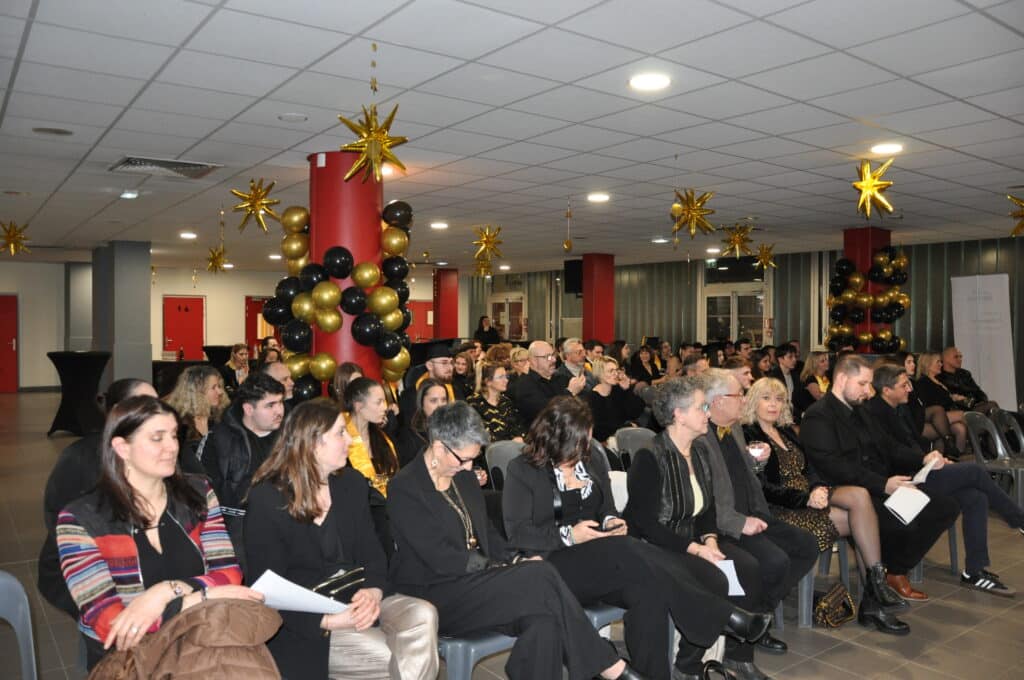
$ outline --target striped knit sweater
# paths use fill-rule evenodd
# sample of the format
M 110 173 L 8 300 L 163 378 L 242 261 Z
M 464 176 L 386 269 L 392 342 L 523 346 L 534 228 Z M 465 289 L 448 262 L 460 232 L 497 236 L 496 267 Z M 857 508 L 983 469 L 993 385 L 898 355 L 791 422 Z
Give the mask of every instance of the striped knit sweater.
M 58 516 L 56 531 L 61 568 L 71 594 L 80 610 L 79 627 L 85 636 L 101 642 L 105 640 L 115 617 L 137 596 L 145 591 L 138 554 L 129 523 L 113 519 L 107 506 L 100 505 L 96 491 L 68 505 Z M 188 513 L 183 506 L 168 501 L 168 512 L 182 527 L 203 557 L 205 574 L 187 581 L 195 588 L 199 588 L 241 583 L 242 577 L 223 519 L 218 500 L 207 482 L 198 478 L 192 482 L 207 498 L 207 514 L 197 522 L 187 521 Z M 159 619 L 148 632 L 155 632 L 162 625 Z

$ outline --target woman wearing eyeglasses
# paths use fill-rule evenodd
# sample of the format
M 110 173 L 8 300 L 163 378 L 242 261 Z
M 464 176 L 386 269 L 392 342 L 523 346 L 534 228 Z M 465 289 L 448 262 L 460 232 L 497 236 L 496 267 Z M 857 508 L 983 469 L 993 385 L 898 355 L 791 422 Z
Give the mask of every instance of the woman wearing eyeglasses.
M 509 378 L 507 371 L 503 365 L 484 362 L 478 372 L 478 385 L 475 393 L 466 400 L 481 415 L 490 435 L 491 441 L 515 440 L 521 442 L 525 432 L 520 415 L 512 401 L 506 394 Z
M 551 564 L 514 555 L 487 518 L 483 495 L 470 469 L 489 438 L 479 414 L 463 401 L 439 407 L 428 420 L 428 445 L 423 454 L 393 477 L 387 504 L 397 548 L 391 563 L 391 580 L 399 592 L 428 600 L 438 609 L 440 635 L 458 636 L 481 631 L 494 631 L 517 637 L 504 669 L 510 680 L 560 679 L 565 665 L 570 680 L 581 680 L 599 675 L 607 679 L 637 680 L 645 678 L 624 662 L 590 624 L 578 602 Z
M 585 393 L 587 402 L 593 414 L 594 429 L 593 434 L 594 438 L 603 443 L 621 427 L 625 426 L 642 414 L 645 403 L 630 390 L 630 377 L 621 370 L 617 361 L 610 357 L 597 357 L 592 366 L 592 373 L 599 383 L 591 390 Z

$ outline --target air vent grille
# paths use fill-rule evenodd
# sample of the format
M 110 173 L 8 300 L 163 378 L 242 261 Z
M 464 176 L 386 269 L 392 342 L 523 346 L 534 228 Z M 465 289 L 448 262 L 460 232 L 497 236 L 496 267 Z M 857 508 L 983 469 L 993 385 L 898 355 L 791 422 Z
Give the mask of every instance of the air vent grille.
M 138 174 L 191 179 L 200 179 L 214 170 L 223 166 L 217 164 L 168 159 L 137 157 L 124 157 L 108 169 L 112 172 L 131 174 Z

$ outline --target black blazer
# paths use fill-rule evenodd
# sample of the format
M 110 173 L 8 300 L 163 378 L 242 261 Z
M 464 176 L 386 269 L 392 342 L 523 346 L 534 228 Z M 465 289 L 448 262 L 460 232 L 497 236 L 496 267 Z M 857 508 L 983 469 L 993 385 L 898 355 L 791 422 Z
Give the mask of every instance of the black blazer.
M 522 455 L 509 462 L 502 497 L 504 526 L 511 546 L 529 555 L 547 555 L 564 547 L 559 531 L 560 524 L 556 524 L 554 512 L 554 483 L 551 467 L 537 468 L 530 464 Z M 600 457 L 593 457 L 584 465 L 594 484 L 598 486 L 602 495 L 602 504 L 596 521 L 601 522 L 606 516 L 617 516 L 608 471 Z
M 521 416 L 524 424 L 528 428 L 535 418 L 551 399 L 557 396 L 570 394 L 564 385 L 560 386 L 554 379 L 544 379 L 538 373 L 531 369 L 528 373 L 517 378 L 513 387 L 509 390 L 510 396 Z
M 928 377 L 923 377 L 913 382 L 914 389 L 913 392 L 926 407 L 936 405 L 941 406 L 946 410 L 960 410 L 965 407 L 957 405 L 952 398 L 950 391 L 941 384 L 937 384 Z
M 283 494 L 269 482 L 264 481 L 253 487 L 249 493 L 244 535 L 247 560 L 246 582 L 251 584 L 267 569 L 302 586 L 311 587 L 321 582 L 341 568 L 364 566 L 366 578 L 364 588 L 378 587 L 387 593 L 386 560 L 371 519 L 365 479 L 352 468 L 345 468 L 328 479 L 332 505 L 321 527 L 295 519 L 285 510 L 286 500 Z M 283 676 L 289 680 L 328 677 L 329 639 L 319 627 L 322 615 L 281 610 L 283 625 L 268 646 Z
M 920 450 L 922 457 L 926 450 L 923 444 L 926 440 L 920 436 L 919 431 L 915 432 L 915 424 L 909 410 L 901 411 L 899 407 L 895 408 L 891 407 L 880 395 L 876 394 L 864 406 L 876 419 L 879 424 L 890 436 L 901 444 L 907 447 Z
M 770 504 L 790 509 L 806 509 L 810 494 L 815 488 L 826 485 L 814 471 L 805 454 L 802 474 L 808 481 L 809 490 L 805 491 L 784 487 L 779 462 L 779 445 L 763 431 L 759 424 L 756 422 L 742 427 L 747 441 L 763 441 L 771 446 L 771 453 L 762 472 L 758 475 L 762 485 L 766 499 Z M 802 453 L 803 449 L 796 434 L 788 427 L 776 427 L 780 434 L 790 447 L 797 447 Z
M 486 568 L 489 561 L 503 561 L 509 556 L 507 544 L 488 519 L 484 498 L 475 473 L 463 470 L 452 479 L 469 511 L 479 547 L 478 551 L 467 551 L 463 525 L 455 512 L 436 489 L 428 473 L 424 455 L 420 456 L 399 471 L 390 483 L 387 503 L 392 533 L 396 546 L 390 567 L 390 580 L 400 591 L 415 595 L 429 585 L 453 581 L 460 577 Z

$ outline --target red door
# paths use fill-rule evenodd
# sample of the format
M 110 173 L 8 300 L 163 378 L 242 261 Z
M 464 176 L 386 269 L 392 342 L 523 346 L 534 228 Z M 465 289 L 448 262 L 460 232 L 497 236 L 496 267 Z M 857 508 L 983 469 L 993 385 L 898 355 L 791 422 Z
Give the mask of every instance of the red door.
M 163 320 L 164 336 L 163 351 L 173 353 L 177 356 L 183 350 L 185 360 L 201 361 L 204 357 L 202 347 L 205 335 L 205 298 L 199 297 L 164 296 L 163 301 Z
M 18 363 L 17 342 L 18 332 L 17 295 L 0 295 L 0 393 L 15 393 L 18 389 Z
M 250 349 L 251 357 L 255 359 L 259 357 L 260 343 L 261 339 L 268 336 L 276 336 L 280 342 L 280 335 L 279 330 L 265 320 L 262 315 L 263 304 L 271 297 L 257 296 L 245 296 L 245 342 Z
M 433 324 L 427 321 L 432 321 L 433 301 L 408 301 L 406 305 L 408 309 L 412 312 L 412 322 L 406 332 L 414 343 L 434 338 L 434 333 Z

